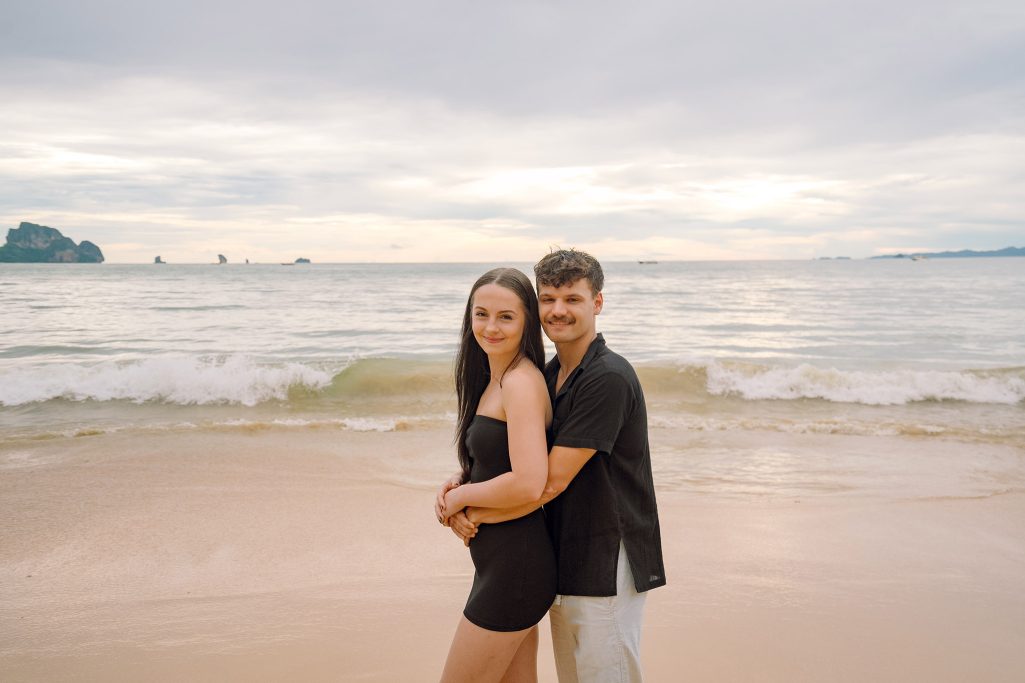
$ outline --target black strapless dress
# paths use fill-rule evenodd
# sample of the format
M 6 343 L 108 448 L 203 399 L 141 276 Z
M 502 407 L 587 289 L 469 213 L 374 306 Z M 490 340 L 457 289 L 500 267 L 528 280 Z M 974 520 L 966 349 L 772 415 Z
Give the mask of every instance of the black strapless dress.
M 557 583 L 557 571 L 554 550 L 546 528 L 543 511 L 539 509 L 523 517 L 498 524 L 481 524 L 469 547 L 475 570 L 474 581 L 464 611 L 464 616 L 475 625 L 494 631 L 516 631 L 530 628 L 540 621 L 554 601 Z M 477 414 L 467 431 L 466 442 L 471 461 L 471 483 L 481 482 L 511 471 L 508 447 L 507 424 L 501 420 Z

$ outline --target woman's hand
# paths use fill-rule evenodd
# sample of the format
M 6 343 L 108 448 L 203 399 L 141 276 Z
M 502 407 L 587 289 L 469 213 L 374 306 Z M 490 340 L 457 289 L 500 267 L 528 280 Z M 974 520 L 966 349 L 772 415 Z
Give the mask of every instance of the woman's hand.
M 436 497 L 435 506 L 435 516 L 443 525 L 448 526 L 447 518 L 443 514 L 445 507 L 445 495 L 451 490 L 461 485 L 462 477 L 462 473 L 456 473 L 445 482 L 440 489 Z
M 444 496 L 444 500 L 441 515 L 442 523 L 448 525 L 451 517 L 465 508 L 466 504 L 463 500 L 463 489 L 460 487 L 456 487 L 449 490 Z

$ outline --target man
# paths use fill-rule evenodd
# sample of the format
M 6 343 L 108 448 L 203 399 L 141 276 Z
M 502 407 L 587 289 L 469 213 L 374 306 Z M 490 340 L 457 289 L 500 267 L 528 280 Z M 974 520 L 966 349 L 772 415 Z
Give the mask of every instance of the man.
M 553 437 L 546 488 L 541 500 L 515 509 L 469 509 L 450 520 L 454 531 L 470 543 L 477 524 L 495 523 L 518 517 L 544 503 L 548 526 L 558 558 L 558 597 L 549 612 L 559 683 L 641 681 L 639 646 L 645 591 L 666 584 L 648 444 L 646 406 L 637 375 L 626 360 L 609 350 L 596 330 L 596 319 L 603 307 L 603 271 L 595 258 L 577 250 L 556 250 L 542 258 L 534 268 L 543 330 L 556 346 L 557 356 L 546 365 L 545 376 L 553 406 Z

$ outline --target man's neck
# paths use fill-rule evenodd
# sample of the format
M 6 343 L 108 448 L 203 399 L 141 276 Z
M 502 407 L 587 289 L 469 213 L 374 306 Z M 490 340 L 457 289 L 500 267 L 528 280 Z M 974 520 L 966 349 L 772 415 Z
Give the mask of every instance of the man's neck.
M 597 331 L 592 331 L 590 335 L 586 335 L 574 341 L 555 345 L 560 367 L 560 373 L 564 379 L 580 364 L 590 345 L 597 336 Z

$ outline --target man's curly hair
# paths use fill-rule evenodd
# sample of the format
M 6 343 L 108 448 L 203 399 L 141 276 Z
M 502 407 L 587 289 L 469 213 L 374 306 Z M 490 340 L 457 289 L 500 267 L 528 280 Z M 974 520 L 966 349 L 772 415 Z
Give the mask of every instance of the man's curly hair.
M 587 278 L 590 284 L 593 296 L 602 291 L 604 281 L 604 277 L 602 269 L 598 261 L 591 255 L 574 249 L 553 249 L 550 253 L 544 256 L 534 267 L 537 287 L 545 286 L 560 287 L 574 283 L 582 278 Z

